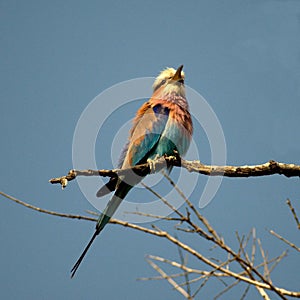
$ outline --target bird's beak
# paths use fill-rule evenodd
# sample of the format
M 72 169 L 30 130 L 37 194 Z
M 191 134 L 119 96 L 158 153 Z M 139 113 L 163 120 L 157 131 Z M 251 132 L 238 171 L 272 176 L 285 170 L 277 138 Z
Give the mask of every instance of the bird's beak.
M 179 67 L 178 68 L 175 74 L 172 79 L 172 80 L 176 81 L 180 81 L 183 82 L 183 78 L 181 73 L 183 68 L 183 65 L 182 65 Z

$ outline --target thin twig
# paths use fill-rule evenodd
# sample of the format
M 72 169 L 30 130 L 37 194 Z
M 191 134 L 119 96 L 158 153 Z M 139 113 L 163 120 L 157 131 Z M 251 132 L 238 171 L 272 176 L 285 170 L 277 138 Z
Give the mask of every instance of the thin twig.
M 207 229 L 212 235 L 216 240 L 220 240 L 220 239 L 216 232 L 209 223 L 206 218 L 199 213 L 199 212 L 189 200 L 175 183 L 167 174 L 167 173 L 163 171 L 164 176 L 175 189 L 182 198 L 188 205 L 190 207 L 197 217 L 204 225 Z
M 164 280 L 165 278 L 161 276 L 154 276 L 152 277 L 143 277 L 137 278 L 137 281 L 143 281 L 158 280 Z M 172 278 L 178 278 L 184 276 L 184 273 L 177 273 L 179 274 L 176 274 L 168 275 Z
M 297 224 L 298 229 L 300 230 L 300 223 L 295 210 L 291 203 L 290 199 L 286 199 L 288 200 L 286 202 L 290 209 Z
M 137 215 L 144 216 L 151 218 L 159 219 L 160 220 L 177 221 L 182 221 L 182 218 L 167 217 L 165 216 L 156 215 L 147 213 L 139 212 L 123 212 L 129 214 L 133 214 Z
M 273 265 L 270 268 L 270 273 L 271 273 L 283 258 L 287 256 L 288 250 L 285 250 L 282 254 L 275 258 L 274 258 L 268 262 L 268 264 L 272 263 L 274 261 Z
M 289 241 L 274 231 L 273 230 L 269 230 L 270 233 L 279 239 L 287 244 L 291 247 L 300 252 L 300 248 L 298 247 L 293 243 Z
M 212 271 L 206 271 L 190 268 L 185 265 L 179 264 L 178 262 L 172 261 L 168 259 L 160 257 L 161 256 L 148 255 L 149 258 L 155 260 L 169 264 L 172 266 L 179 268 L 186 272 L 191 273 L 198 274 L 206 276 L 212 273 L 210 272 Z M 217 277 L 223 277 L 223 276 L 227 277 L 229 276 L 225 274 L 220 272 L 214 272 L 213 275 Z
M 204 280 L 195 292 L 194 291 L 193 297 L 195 297 L 205 285 L 208 281 L 209 279 L 209 277 L 206 277 Z
M 147 261 L 153 269 L 154 269 L 165 279 L 180 293 L 187 299 L 192 299 L 190 295 L 181 287 L 168 275 L 156 264 L 152 261 L 151 260 L 147 260 Z
M 250 288 L 250 285 L 248 285 L 245 290 L 241 298 L 240 299 L 240 300 L 244 300 Z
M 232 288 L 238 284 L 239 282 L 240 284 L 240 280 L 238 280 L 234 281 L 231 285 L 229 285 L 220 292 L 214 297 L 214 300 L 215 300 L 227 292 Z
M 251 261 L 252 265 L 254 265 L 256 250 L 256 231 L 254 227 L 252 230 L 252 246 L 251 257 Z
M 97 219 L 85 216 L 61 213 L 56 212 L 40 208 L 22 201 L 1 191 L 0 190 L 0 195 L 1 195 L 11 200 L 28 208 L 39 212 L 51 215 L 56 216 L 67 218 L 92 221 L 97 221 Z
M 191 289 L 189 281 L 189 273 L 187 272 L 184 273 L 186 284 L 188 296 L 189 294 L 191 297 Z M 180 259 L 182 265 L 185 266 L 187 262 L 186 259 L 184 259 L 183 255 L 182 250 L 178 245 L 177 247 Z M 176 234 L 175 236 L 177 238 L 178 238 Z M 186 257 L 187 259 L 187 256 Z

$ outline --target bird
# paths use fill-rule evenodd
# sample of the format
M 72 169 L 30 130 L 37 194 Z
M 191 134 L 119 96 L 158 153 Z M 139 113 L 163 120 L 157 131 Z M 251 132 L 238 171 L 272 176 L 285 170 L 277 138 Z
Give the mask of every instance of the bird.
M 124 169 L 148 162 L 151 168 L 150 162 L 159 157 L 166 155 L 174 155 L 175 151 L 180 157 L 186 154 L 192 138 L 193 130 L 193 125 L 188 103 L 186 97 L 184 81 L 185 77 L 183 70 L 183 64 L 176 69 L 172 68 L 166 68 L 158 75 L 153 84 L 153 93 L 150 99 L 141 106 L 137 112 L 130 131 L 128 140 L 120 156 L 118 167 Z M 131 189 L 143 179 L 142 177 L 133 174 L 113 177 L 97 192 L 96 196 L 101 197 L 109 193 L 114 191 L 113 195 L 97 222 L 94 234 L 79 258 L 71 270 L 71 278 L 73 278 L 84 257 L 95 239 L 103 229 Z M 168 172 L 171 172 L 172 167 L 168 166 Z

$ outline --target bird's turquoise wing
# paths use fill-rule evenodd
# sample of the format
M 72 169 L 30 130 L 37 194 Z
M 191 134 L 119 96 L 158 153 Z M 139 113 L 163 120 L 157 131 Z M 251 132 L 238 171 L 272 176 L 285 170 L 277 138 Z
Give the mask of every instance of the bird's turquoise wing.
M 134 130 L 131 135 L 127 158 L 130 165 L 135 165 L 140 164 L 146 162 L 148 158 L 151 158 L 157 154 L 162 155 L 165 153 L 157 153 L 156 150 L 157 146 L 164 131 L 169 118 L 169 109 L 160 104 L 158 104 L 145 111 L 145 113 L 138 120 Z

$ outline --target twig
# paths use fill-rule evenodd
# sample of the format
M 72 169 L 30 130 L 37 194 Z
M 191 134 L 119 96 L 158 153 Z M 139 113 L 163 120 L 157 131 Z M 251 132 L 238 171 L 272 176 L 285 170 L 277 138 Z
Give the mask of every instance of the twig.
M 137 215 L 144 216 L 152 218 L 161 220 L 176 221 L 182 221 L 182 219 L 180 218 L 169 217 L 157 215 L 147 213 L 139 212 L 123 212 L 129 214 L 133 214 Z
M 209 276 L 208 278 L 207 276 L 198 288 L 193 295 L 194 298 L 198 293 L 205 285 L 208 281 L 209 280 Z
M 144 183 L 142 182 L 141 184 L 149 191 L 152 193 L 159 199 L 167 206 L 178 215 L 180 216 L 180 218 L 184 220 L 185 218 L 185 216 L 180 212 L 171 204 L 163 197 L 158 193 L 155 191 L 150 187 Z
M 165 279 L 180 293 L 187 299 L 192 299 L 190 295 L 181 287 L 168 275 L 160 268 L 159 268 L 157 264 L 156 264 L 152 261 L 151 260 L 147 260 L 147 261 L 150 265 L 153 268 Z
M 0 195 L 1 195 L 15 202 L 33 210 L 43 213 L 51 215 L 56 216 L 67 218 L 92 221 L 97 221 L 97 219 L 85 216 L 79 215 L 68 214 L 55 212 L 53 211 L 43 209 L 32 205 L 22 201 L 1 191 L 0 190 Z
M 240 299 L 240 300 L 244 300 L 250 288 L 250 285 L 248 285 L 245 290 L 241 298 Z
M 270 279 L 270 273 L 268 267 L 267 257 L 264 250 L 262 246 L 262 243 L 260 239 L 258 237 L 257 241 L 260 251 L 263 261 L 264 275 L 269 281 Z
M 151 277 L 143 277 L 137 278 L 137 281 L 144 281 L 157 280 L 161 280 L 165 279 L 164 277 L 160 276 L 155 276 Z M 168 275 L 172 278 L 178 278 L 184 276 L 184 273 L 177 273 L 179 274 L 176 274 Z
M 288 200 L 286 202 L 290 209 L 297 224 L 298 229 L 300 230 L 300 223 L 295 210 L 291 203 L 290 199 L 286 199 Z
M 163 171 L 164 176 L 175 189 L 182 198 L 192 210 L 200 221 L 202 222 L 207 229 L 212 235 L 216 240 L 220 240 L 220 238 L 216 232 L 212 227 L 204 216 L 202 216 L 194 206 L 184 194 L 180 189 L 168 175 Z M 200 233 L 203 234 L 203 232 Z M 209 238 L 211 238 L 210 236 Z
M 254 265 L 256 250 L 256 231 L 254 227 L 252 230 L 252 246 L 251 257 L 251 261 L 252 265 Z
M 227 292 L 232 288 L 237 285 L 240 281 L 241 280 L 237 280 L 235 281 L 230 285 L 225 288 L 214 297 L 214 300 L 215 300 Z
M 300 252 L 300 248 L 298 247 L 294 244 L 289 241 L 274 231 L 273 230 L 269 230 L 270 233 L 275 236 L 279 239 L 287 244 L 291 247 Z
M 189 295 L 191 295 L 191 289 L 189 281 L 189 273 L 187 272 L 184 273 L 187 289 L 188 296 Z M 182 265 L 185 266 L 187 263 L 187 255 L 185 260 L 183 256 L 182 249 L 178 246 L 177 246 L 179 254 L 180 260 Z M 176 234 L 175 236 L 177 238 L 178 238 Z
M 159 257 L 161 256 L 148 255 L 149 258 L 155 260 L 169 264 L 172 266 L 179 268 L 186 272 L 191 273 L 198 274 L 202 275 L 207 276 L 211 274 L 211 271 L 206 271 L 190 268 L 186 266 L 170 260 L 165 258 Z M 212 274 L 216 277 L 227 277 L 229 276 L 225 274 L 220 272 L 215 272 Z
M 270 268 L 270 273 L 271 273 L 283 258 L 287 256 L 288 250 L 285 250 L 282 254 L 275 258 L 271 259 L 268 263 L 269 264 L 273 262 L 274 261 L 273 265 Z

